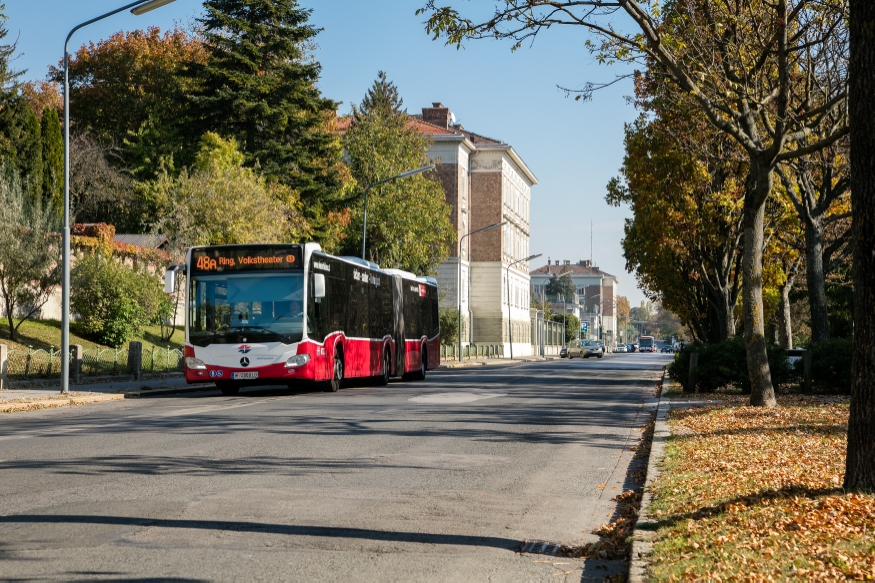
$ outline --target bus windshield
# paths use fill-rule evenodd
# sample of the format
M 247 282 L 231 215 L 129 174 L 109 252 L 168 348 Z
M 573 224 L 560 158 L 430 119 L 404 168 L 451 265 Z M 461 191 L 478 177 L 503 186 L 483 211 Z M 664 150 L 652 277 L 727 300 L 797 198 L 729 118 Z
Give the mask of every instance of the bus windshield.
M 302 340 L 305 320 L 303 312 L 303 273 L 238 273 L 197 274 L 191 278 L 189 302 L 189 340 L 193 345 L 226 344 L 249 342 L 281 342 L 288 345 Z

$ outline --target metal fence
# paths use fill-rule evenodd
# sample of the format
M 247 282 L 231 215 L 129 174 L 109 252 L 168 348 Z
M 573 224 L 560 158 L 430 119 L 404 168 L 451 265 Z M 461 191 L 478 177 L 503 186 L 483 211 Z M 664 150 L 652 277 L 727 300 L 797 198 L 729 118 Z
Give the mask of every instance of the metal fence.
M 142 354 L 142 373 L 149 373 L 183 372 L 183 355 L 182 351 L 178 349 L 174 349 L 169 346 L 162 348 L 153 345 L 151 350 L 144 348 Z
M 60 350 L 56 350 L 51 346 L 49 350 L 39 349 L 34 350 L 31 346 L 26 349 L 12 349 L 8 351 L 6 374 L 8 378 L 17 379 L 34 379 L 59 377 L 61 365 Z
M 501 344 L 492 345 L 480 344 L 471 344 L 461 348 L 461 355 L 463 359 L 468 358 L 500 358 L 504 356 L 503 345 Z M 441 345 L 440 354 L 442 359 L 458 359 L 458 345 Z
M 17 380 L 31 380 L 59 378 L 61 369 L 61 351 L 53 346 L 47 350 L 30 347 L 26 349 L 11 349 L 7 351 L 6 370 L 6 378 Z M 82 350 L 81 377 L 107 376 L 133 374 L 130 364 L 128 347 L 113 348 L 97 347 Z M 151 346 L 151 348 L 143 347 L 141 373 L 154 374 L 177 372 L 183 371 L 183 354 L 181 350 L 169 346 L 165 347 Z M 73 358 L 74 351 L 71 346 L 70 366 L 71 378 L 76 367 Z

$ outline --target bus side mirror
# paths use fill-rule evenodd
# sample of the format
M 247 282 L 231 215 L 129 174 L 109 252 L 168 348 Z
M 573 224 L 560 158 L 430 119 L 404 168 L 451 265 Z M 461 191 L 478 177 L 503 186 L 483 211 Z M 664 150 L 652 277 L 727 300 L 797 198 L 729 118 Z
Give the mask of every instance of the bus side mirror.
M 325 278 L 324 274 L 313 274 L 313 298 L 321 298 L 325 297 L 326 293 L 325 288 Z
M 185 272 L 185 265 L 170 265 L 165 274 L 165 293 L 170 294 L 174 293 L 176 289 L 176 277 L 177 271 L 181 271 Z
M 165 293 L 170 294 L 174 293 L 176 285 L 176 270 L 168 269 L 165 275 Z

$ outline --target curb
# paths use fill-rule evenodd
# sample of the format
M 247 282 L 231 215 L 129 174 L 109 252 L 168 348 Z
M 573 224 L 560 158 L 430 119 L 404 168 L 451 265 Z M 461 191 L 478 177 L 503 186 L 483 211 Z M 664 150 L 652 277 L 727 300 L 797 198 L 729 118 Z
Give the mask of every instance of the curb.
M 434 370 L 447 370 L 461 368 L 475 368 L 479 366 L 498 366 L 503 365 L 505 366 L 525 364 L 533 362 L 542 362 L 556 359 L 557 357 L 539 357 L 525 360 L 517 359 L 496 359 L 488 361 L 481 361 L 475 360 L 459 362 L 457 361 L 452 361 L 449 363 L 442 363 Z
M 0 413 L 7 413 L 26 410 L 50 408 L 56 408 L 71 405 L 78 405 L 98 402 L 111 401 L 118 401 L 127 398 L 122 394 L 99 394 L 95 395 L 84 395 L 59 398 L 54 398 L 37 399 L 0 404 Z
M 658 521 L 648 515 L 648 510 L 652 500 L 651 492 L 653 484 L 660 475 L 660 468 L 665 452 L 665 441 L 670 435 L 670 431 L 667 421 L 671 403 L 667 400 L 663 399 L 662 395 L 668 390 L 669 380 L 666 373 L 664 379 L 655 421 L 654 433 L 648 462 L 645 485 L 644 485 L 638 520 L 633 531 L 628 583 L 643 583 L 649 580 L 647 574 L 648 558 L 653 546 L 652 540 L 658 527 Z
M 218 391 L 219 389 L 213 385 L 196 385 L 194 386 L 185 386 L 170 388 L 162 388 L 128 391 L 121 394 L 124 399 L 136 399 L 157 396 L 208 391 Z

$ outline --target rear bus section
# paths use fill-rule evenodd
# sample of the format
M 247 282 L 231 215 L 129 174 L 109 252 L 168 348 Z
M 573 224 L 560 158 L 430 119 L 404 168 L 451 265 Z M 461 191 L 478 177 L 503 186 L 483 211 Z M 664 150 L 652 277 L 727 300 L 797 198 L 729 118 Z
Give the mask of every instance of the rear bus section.
M 335 257 L 322 253 L 316 243 L 301 245 L 222 246 L 191 249 L 186 267 L 188 273 L 185 360 L 185 373 L 188 383 L 214 382 L 225 392 L 235 393 L 239 386 L 327 381 L 326 388 L 337 391 L 343 379 L 373 377 L 382 385 L 393 375 L 419 380 L 440 363 L 437 286 L 435 280 L 395 270 L 382 270 L 375 264 L 355 258 Z

